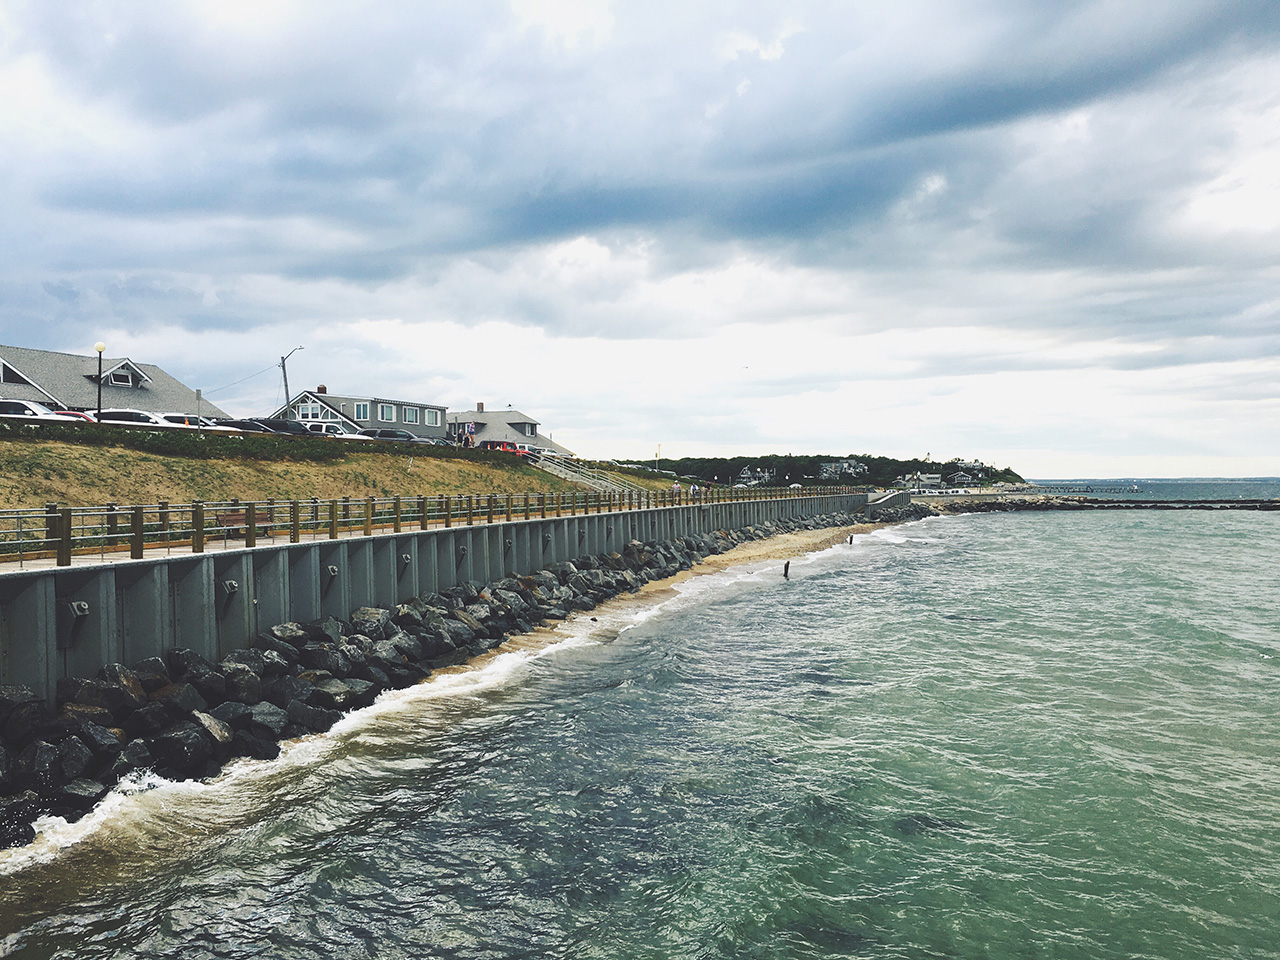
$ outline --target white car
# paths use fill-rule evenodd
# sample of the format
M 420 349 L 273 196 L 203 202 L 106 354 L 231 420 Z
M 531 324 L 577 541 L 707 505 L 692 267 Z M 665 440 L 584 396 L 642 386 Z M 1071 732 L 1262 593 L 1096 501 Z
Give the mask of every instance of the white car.
M 207 417 L 198 417 L 194 415 L 177 413 L 166 413 L 157 415 L 169 424 L 182 427 L 193 427 L 199 430 L 221 433 L 234 434 L 243 433 L 238 428 L 222 425 Z
M 307 421 L 306 426 L 309 431 L 322 436 L 342 439 L 367 441 L 373 438 L 349 431 L 343 428 L 341 424 L 333 422 Z
M 65 423 L 72 422 L 85 422 L 80 418 L 75 416 L 56 413 L 44 405 L 34 401 L 0 399 L 0 417 L 19 419 L 57 421 Z
M 194 424 L 171 422 L 160 415 L 146 411 L 127 408 L 115 408 L 101 410 L 97 415 L 99 423 L 117 423 L 152 426 L 173 429 L 196 429 Z

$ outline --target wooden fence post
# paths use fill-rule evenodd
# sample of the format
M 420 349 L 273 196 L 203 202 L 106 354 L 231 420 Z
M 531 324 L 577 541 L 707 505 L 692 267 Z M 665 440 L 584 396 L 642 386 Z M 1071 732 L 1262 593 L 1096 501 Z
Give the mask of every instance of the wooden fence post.
M 62 508 L 59 513 L 57 537 L 57 553 L 56 566 L 70 566 L 72 553 L 72 512 L 70 508 Z
M 192 530 L 192 553 L 204 553 L 204 523 L 205 519 L 203 502 L 194 500 L 191 506 Z
M 143 559 L 145 542 L 144 535 L 144 508 L 140 506 L 134 506 L 132 511 L 131 528 L 131 544 L 130 555 L 132 559 Z

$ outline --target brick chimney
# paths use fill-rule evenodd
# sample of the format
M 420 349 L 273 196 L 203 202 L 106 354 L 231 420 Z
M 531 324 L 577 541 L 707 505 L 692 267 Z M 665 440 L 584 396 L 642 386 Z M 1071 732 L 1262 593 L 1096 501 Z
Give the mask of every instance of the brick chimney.
M 327 394 L 327 387 L 322 384 L 317 386 L 316 393 L 319 394 Z
M 476 412 L 484 412 L 484 402 L 477 402 Z

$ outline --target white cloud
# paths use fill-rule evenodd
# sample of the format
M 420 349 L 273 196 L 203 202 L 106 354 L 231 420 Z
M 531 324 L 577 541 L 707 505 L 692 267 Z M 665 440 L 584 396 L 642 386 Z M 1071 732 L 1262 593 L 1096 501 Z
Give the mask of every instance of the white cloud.
M 555 40 L 567 48 L 573 48 L 583 45 L 601 45 L 609 39 L 615 26 L 611 5 L 607 0 L 509 0 L 511 9 L 521 29 L 540 29 L 548 39 Z
M 459 6 L 230 3 L 97 6 L 75 15 L 51 1 L 0 8 L 0 208 L 0 341 L 71 350 L 99 339 L 208 389 L 268 371 L 213 398 L 240 412 L 266 412 L 280 397 L 271 362 L 302 341 L 289 380 L 355 391 L 371 383 L 456 406 L 515 404 L 583 452 L 625 456 L 776 451 L 923 453 L 999 458 L 1026 472 L 1219 472 L 1280 472 L 1278 263 L 1280 86 L 1275 19 L 1241 7 L 1112 9 L 940 2 L 804 7 L 804 32 L 767 4 L 649 6 L 524 0 Z
M 796 22 L 788 20 L 781 26 L 767 43 L 760 40 L 757 36 L 741 30 L 731 30 L 721 35 L 717 40 L 716 49 L 717 58 L 723 62 L 737 61 L 743 53 L 753 53 L 762 61 L 775 61 L 781 59 L 785 52 L 785 42 L 791 37 L 801 32 L 803 28 Z

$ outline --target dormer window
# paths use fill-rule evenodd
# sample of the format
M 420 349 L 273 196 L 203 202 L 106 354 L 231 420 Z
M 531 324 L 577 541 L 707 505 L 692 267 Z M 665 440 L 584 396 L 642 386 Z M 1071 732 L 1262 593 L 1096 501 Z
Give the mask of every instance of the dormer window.
M 0 382 L 14 384 L 29 384 L 29 381 L 25 378 L 12 367 L 7 364 L 0 364 Z
M 110 374 L 109 383 L 112 385 L 133 386 L 131 374 L 127 371 L 115 371 Z

